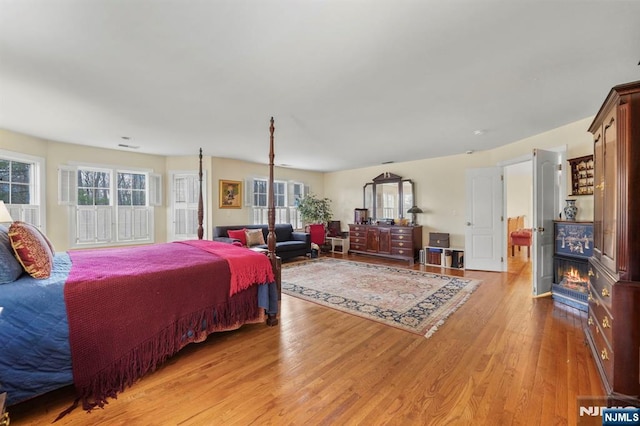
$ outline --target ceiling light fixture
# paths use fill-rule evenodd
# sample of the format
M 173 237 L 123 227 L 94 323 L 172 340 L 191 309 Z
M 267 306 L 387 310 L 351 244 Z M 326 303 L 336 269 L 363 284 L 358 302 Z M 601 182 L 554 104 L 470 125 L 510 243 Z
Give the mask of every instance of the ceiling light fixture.
M 393 161 L 386 161 L 384 162 L 380 163 L 382 164 L 391 164 L 395 162 Z
M 124 144 L 118 144 L 119 147 L 131 149 L 138 149 L 141 147 L 139 146 Z
M 473 134 L 477 136 L 482 135 L 485 133 L 483 130 L 478 130 L 480 129 L 473 131 Z
M 466 154 L 472 154 L 475 152 L 472 150 L 468 150 L 467 149 Z

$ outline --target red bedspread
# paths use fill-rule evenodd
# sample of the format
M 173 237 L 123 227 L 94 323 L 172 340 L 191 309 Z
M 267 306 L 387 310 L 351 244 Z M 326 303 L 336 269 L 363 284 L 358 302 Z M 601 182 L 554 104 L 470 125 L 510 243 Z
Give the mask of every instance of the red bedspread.
M 249 287 L 253 283 L 267 283 L 274 282 L 275 280 L 271 264 L 267 257 L 262 253 L 250 251 L 246 248 L 219 242 L 204 240 L 190 240 L 179 242 L 181 243 L 191 245 L 211 253 L 219 255 L 228 262 L 231 274 L 230 296 Z
M 104 405 L 108 397 L 113 397 L 140 377 L 153 370 L 167 358 L 196 338 L 205 323 L 207 332 L 232 328 L 258 318 L 260 313 L 257 307 L 257 285 L 231 296 L 229 286 L 231 275 L 227 261 L 208 251 L 187 244 L 166 243 L 137 247 L 70 251 L 72 268 L 65 286 L 65 300 L 67 307 L 74 382 L 85 409 Z

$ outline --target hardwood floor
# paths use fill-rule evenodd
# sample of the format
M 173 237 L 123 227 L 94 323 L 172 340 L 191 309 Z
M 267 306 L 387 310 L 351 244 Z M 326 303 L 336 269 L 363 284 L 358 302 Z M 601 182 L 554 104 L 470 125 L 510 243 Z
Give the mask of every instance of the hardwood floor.
M 206 342 L 190 345 L 164 365 L 126 390 L 104 408 L 87 413 L 78 408 L 59 421 L 57 425 L 170 425 L 257 424 L 290 425 L 355 424 L 434 425 L 577 424 L 577 396 L 602 396 L 603 391 L 583 333 L 585 317 L 575 309 L 556 303 L 550 298 L 531 298 L 530 264 L 524 252 L 510 259 L 509 273 L 458 271 L 414 265 L 414 269 L 468 276 L 484 281 L 471 297 L 430 339 L 284 295 L 280 325 L 276 327 L 257 325 L 245 326 L 236 331 L 212 335 Z M 47 424 L 74 401 L 73 388 L 66 388 L 9 408 L 12 425 Z M 350 259 L 406 267 L 406 262 L 388 262 L 364 256 L 344 256 Z

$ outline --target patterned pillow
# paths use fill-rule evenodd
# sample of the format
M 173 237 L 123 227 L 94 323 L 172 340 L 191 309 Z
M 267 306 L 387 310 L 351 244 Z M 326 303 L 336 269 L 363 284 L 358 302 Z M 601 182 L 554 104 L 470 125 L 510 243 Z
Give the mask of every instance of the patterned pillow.
M 23 267 L 15 256 L 8 233 L 8 229 L 0 224 L 0 284 L 10 283 L 16 280 L 24 271 Z
M 243 229 L 237 230 L 228 230 L 227 233 L 229 237 L 230 238 L 237 239 L 241 242 L 243 246 L 247 246 L 246 230 L 244 227 Z
M 246 241 L 248 248 L 256 245 L 264 245 L 265 243 L 264 237 L 262 229 L 246 229 Z
M 45 236 L 34 226 L 25 222 L 17 221 L 10 226 L 8 234 L 14 251 L 24 270 L 34 278 L 42 279 L 50 277 L 53 263 L 53 253 Z

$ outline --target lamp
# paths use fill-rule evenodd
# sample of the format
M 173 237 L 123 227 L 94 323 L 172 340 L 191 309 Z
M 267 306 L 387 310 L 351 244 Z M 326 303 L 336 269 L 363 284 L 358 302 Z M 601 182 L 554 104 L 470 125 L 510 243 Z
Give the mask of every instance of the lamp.
M 4 203 L 4 201 L 0 200 L 0 223 L 9 223 L 13 222 L 13 220 L 7 208 Z
M 416 216 L 416 214 L 421 213 L 423 213 L 422 209 L 414 205 L 406 212 L 412 214 L 412 225 L 417 225 Z

